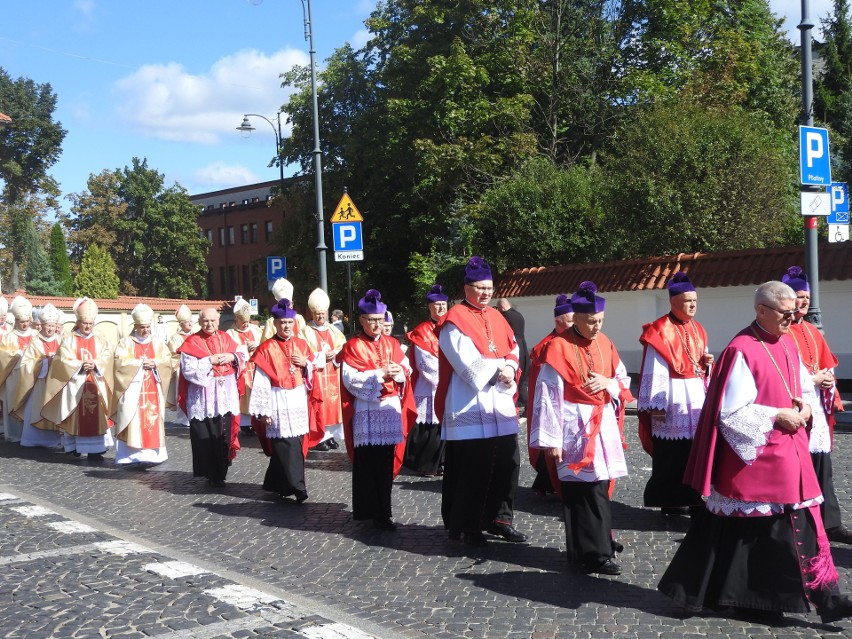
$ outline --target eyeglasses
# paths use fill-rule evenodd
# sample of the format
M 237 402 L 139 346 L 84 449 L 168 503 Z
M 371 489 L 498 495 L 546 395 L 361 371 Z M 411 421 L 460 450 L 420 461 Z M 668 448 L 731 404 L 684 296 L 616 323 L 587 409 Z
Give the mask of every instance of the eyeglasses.
M 796 312 L 795 310 L 786 311 L 782 311 L 771 306 L 764 304 L 760 303 L 759 305 L 772 310 L 780 315 L 784 320 L 789 319 L 791 320 L 795 318 Z
M 475 290 L 480 293 L 490 293 L 494 291 L 494 287 L 484 287 L 473 285 L 468 285 Z
M 384 324 L 384 319 L 382 318 L 370 318 L 362 317 L 361 319 L 367 323 L 371 325 L 379 325 Z

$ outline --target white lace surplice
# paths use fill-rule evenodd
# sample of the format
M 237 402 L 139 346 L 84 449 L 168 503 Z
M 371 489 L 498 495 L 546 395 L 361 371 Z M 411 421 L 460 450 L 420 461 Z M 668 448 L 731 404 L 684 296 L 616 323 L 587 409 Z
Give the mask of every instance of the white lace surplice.
M 537 378 L 531 419 L 530 446 L 540 448 L 562 448 L 563 461 L 556 466 L 559 480 L 591 482 L 627 476 L 627 467 L 616 414 L 617 399 L 604 406 L 601 427 L 597 436 L 594 457 L 591 463 L 576 473 L 567 466 L 583 459 L 588 439 L 588 425 L 595 406 L 569 402 L 564 399 L 564 380 L 549 364 L 543 364 Z M 615 377 L 611 382 L 608 390 L 613 398 L 618 398 L 620 386 L 629 387 L 629 378 L 623 364 L 619 364 Z
M 414 397 L 418 413 L 417 422 L 424 424 L 437 424 L 438 420 L 434 410 L 434 400 L 438 379 L 438 373 L 439 361 L 437 357 L 419 347 L 414 344 L 414 362 L 419 374 L 417 381 L 413 389 Z
M 440 347 L 454 370 L 447 391 L 441 437 L 445 440 L 477 439 L 516 434 L 520 428 L 513 396 L 518 388 L 514 382 L 508 386 L 498 382 L 493 387 L 489 383 L 499 369 L 507 365 L 516 368 L 517 363 L 501 358 L 484 358 L 474 345 L 473 341 L 452 324 L 448 322 L 439 333 Z M 517 356 L 520 350 L 515 346 L 513 353 Z
M 191 419 L 203 420 L 207 418 L 224 415 L 229 412 L 233 415 L 240 415 L 240 404 L 236 376 L 232 374 L 217 378 L 213 374 L 213 366 L 209 357 L 195 358 L 185 353 L 181 353 L 181 374 L 189 383 L 187 394 L 187 416 Z
M 292 389 L 285 389 L 278 387 L 273 387 L 270 379 L 264 371 L 256 366 L 249 408 L 251 415 L 271 417 L 273 422 L 267 427 L 266 432 L 268 438 L 289 438 L 307 434 L 309 430 L 309 423 L 307 393 L 306 387 L 302 385 Z
M 756 404 L 757 390 L 754 378 L 741 353 L 737 354 L 724 389 L 721 403 L 718 429 L 720 434 L 741 460 L 747 464 L 753 463 L 762 452 L 774 427 L 774 421 L 779 409 L 775 407 Z M 822 496 L 793 505 L 744 501 L 720 495 L 713 486 L 706 505 L 710 512 L 726 516 L 766 516 L 783 512 L 787 506 L 796 509 L 805 508 L 823 501 Z M 802 398 L 812 409 L 819 408 L 819 400 L 814 391 L 813 384 L 805 384 L 802 390 Z M 800 366 L 800 379 L 809 379 L 806 369 Z
M 402 428 L 401 403 L 400 398 L 396 395 L 380 398 L 383 380 L 383 375 L 380 369 L 360 371 L 344 362 L 341 369 L 341 380 L 345 387 L 354 396 L 353 437 L 355 446 L 374 445 L 395 445 L 403 440 Z M 405 375 L 401 374 L 395 378 L 397 382 L 405 382 Z M 397 362 L 408 370 L 408 365 L 404 362 Z
M 652 435 L 662 439 L 693 439 L 706 394 L 703 378 L 679 379 L 670 377 L 668 364 L 653 347 L 648 345 L 642 371 L 637 407 L 638 411 L 665 410 L 665 420 L 652 420 Z

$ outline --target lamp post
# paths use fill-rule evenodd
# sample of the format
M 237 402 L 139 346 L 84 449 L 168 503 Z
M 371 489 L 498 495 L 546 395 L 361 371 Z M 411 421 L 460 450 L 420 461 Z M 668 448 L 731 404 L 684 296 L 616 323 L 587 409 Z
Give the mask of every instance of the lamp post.
M 305 38 L 309 43 L 314 136 L 314 163 L 316 196 L 317 250 L 319 287 L 328 292 L 326 266 L 326 253 L 327 249 L 324 236 L 321 153 L 319 131 L 319 123 L 317 93 L 315 54 L 311 8 L 311 0 L 301 0 L 303 11 Z
M 284 181 L 283 164 L 281 157 L 281 145 L 282 141 L 281 130 L 280 110 L 277 116 L 278 123 L 277 126 L 268 118 L 262 115 L 253 113 L 245 114 L 241 125 L 235 128 L 245 137 L 248 137 L 255 129 L 249 121 L 249 117 L 257 117 L 266 121 L 272 128 L 275 135 L 276 145 L 276 157 L 278 158 L 281 194 L 283 198 Z

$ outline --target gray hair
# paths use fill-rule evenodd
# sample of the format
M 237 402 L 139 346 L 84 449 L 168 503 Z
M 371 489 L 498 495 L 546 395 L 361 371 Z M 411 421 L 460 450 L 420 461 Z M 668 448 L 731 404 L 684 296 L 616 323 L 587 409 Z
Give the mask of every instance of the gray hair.
M 756 308 L 759 304 L 769 305 L 775 307 L 783 300 L 796 300 L 796 294 L 791 287 L 784 283 L 779 281 L 768 281 L 761 285 L 755 290 L 754 297 L 754 304 Z

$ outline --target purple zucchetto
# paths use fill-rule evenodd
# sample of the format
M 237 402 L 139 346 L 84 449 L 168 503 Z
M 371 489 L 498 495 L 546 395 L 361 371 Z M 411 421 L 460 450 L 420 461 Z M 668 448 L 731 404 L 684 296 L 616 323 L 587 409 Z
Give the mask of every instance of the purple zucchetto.
M 596 295 L 597 289 L 596 285 L 590 281 L 585 281 L 580 284 L 578 289 L 573 295 L 570 301 L 572 307 L 575 313 L 581 313 L 596 314 L 604 311 L 606 302 L 604 298 Z
M 446 302 L 448 301 L 448 297 L 445 293 L 444 295 L 442 287 L 440 284 L 434 284 L 426 295 L 426 299 L 428 303 L 441 302 L 441 301 Z
M 679 271 L 670 278 L 667 284 L 669 298 L 688 292 L 695 292 L 696 290 L 688 276 L 684 272 Z
M 271 309 L 271 314 L 273 318 L 280 319 L 294 319 L 297 317 L 297 313 L 292 307 L 291 301 L 285 298 L 281 298 Z
M 464 284 L 470 284 L 481 281 L 492 281 L 493 279 L 490 266 L 479 256 L 472 256 L 465 268 Z
M 567 313 L 571 313 L 575 312 L 570 299 L 567 295 L 561 294 L 556 299 L 554 309 L 554 317 L 558 317 Z
M 365 293 L 364 297 L 359 300 L 358 305 L 359 310 L 362 315 L 375 314 L 384 315 L 387 310 L 387 305 L 381 302 L 381 294 L 378 290 L 370 289 Z
M 782 277 L 781 281 L 791 287 L 794 292 L 805 291 L 810 291 L 810 288 L 807 275 L 804 272 L 800 266 L 790 266 Z

